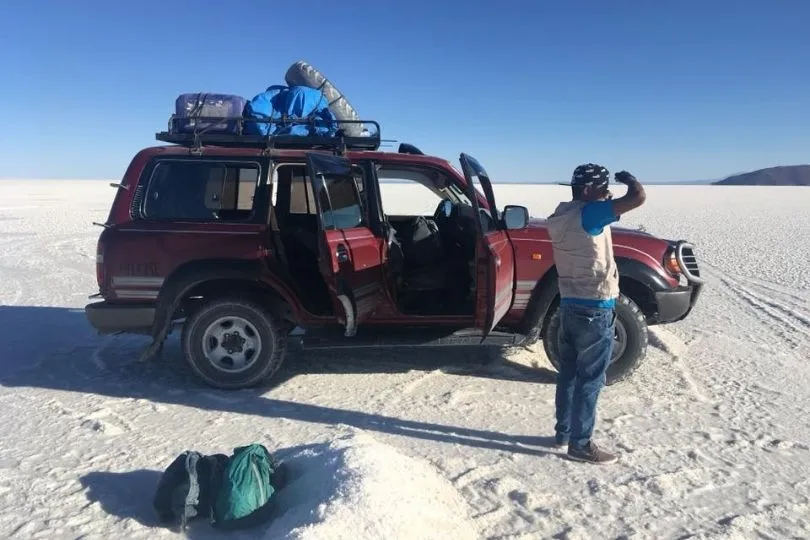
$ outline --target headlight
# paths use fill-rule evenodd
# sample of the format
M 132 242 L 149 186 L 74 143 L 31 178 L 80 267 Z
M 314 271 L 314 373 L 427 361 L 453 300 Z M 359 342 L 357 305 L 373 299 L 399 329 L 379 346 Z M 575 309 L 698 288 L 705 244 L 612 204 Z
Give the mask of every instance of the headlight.
M 679 264 L 674 250 L 670 250 L 665 258 L 663 266 L 670 273 L 675 276 L 680 276 L 681 272 L 681 269 Z

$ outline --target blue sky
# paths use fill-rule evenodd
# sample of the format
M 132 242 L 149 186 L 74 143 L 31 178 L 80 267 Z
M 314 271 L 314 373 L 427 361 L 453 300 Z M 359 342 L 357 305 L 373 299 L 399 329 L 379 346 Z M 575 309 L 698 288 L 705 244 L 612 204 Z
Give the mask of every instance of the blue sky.
M 0 177 L 120 178 L 135 151 L 155 143 L 154 132 L 164 129 L 178 93 L 201 91 L 233 93 L 250 98 L 272 84 L 282 84 L 285 71 L 295 60 L 306 59 L 333 81 L 363 117 L 381 122 L 383 137 L 406 141 L 456 162 L 461 150 L 479 158 L 495 181 L 555 182 L 567 180 L 576 164 L 592 161 L 633 172 L 643 181 L 655 182 L 719 178 L 733 173 L 781 164 L 810 163 L 810 30 L 810 3 L 805 0 L 656 2 L 637 0 L 548 2 L 475 0 L 310 2 L 141 0 L 134 2 L 92 0 L 8 1 L 0 25 L 0 99 L 4 128 L 0 133 Z

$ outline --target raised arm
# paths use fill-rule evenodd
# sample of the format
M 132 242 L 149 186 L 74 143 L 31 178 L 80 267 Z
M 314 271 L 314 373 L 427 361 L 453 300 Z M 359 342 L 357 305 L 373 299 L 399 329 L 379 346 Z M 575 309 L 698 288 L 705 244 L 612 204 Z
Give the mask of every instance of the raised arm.
M 645 190 L 641 184 L 633 175 L 626 171 L 620 171 L 615 174 L 615 180 L 628 186 L 627 193 L 622 197 L 613 200 L 613 210 L 617 217 L 629 211 L 639 207 L 646 201 L 646 195 Z

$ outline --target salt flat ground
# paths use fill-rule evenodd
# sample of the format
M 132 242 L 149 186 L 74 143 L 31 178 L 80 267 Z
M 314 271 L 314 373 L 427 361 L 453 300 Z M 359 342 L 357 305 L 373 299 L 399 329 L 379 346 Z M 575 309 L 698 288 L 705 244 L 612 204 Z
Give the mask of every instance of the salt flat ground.
M 553 392 L 542 349 L 509 351 L 503 365 L 487 368 L 470 363 L 462 353 L 356 353 L 291 355 L 276 386 L 255 391 L 217 392 L 197 385 L 183 366 L 176 336 L 168 343 L 163 362 L 147 365 L 133 364 L 146 340 L 138 337 L 98 337 L 88 328 L 81 309 L 96 290 L 94 266 L 97 221 L 104 221 L 114 191 L 103 181 L 0 181 L 0 400 L 3 410 L 0 438 L 0 536 L 18 538 L 171 538 L 177 534 L 155 525 L 150 503 L 159 474 L 183 449 L 223 453 L 248 442 L 262 442 L 289 464 L 289 484 L 279 494 L 279 517 L 263 532 L 267 538 L 789 538 L 810 537 L 810 188 L 649 187 L 648 205 L 623 221 L 658 235 L 694 241 L 709 284 L 697 308 L 686 321 L 652 330 L 649 356 L 630 381 L 605 389 L 600 405 L 597 440 L 622 454 L 620 462 L 606 468 L 574 463 L 543 444 L 553 425 Z M 535 216 L 546 216 L 566 193 L 562 187 L 501 185 L 495 189 L 500 203 L 525 203 Z M 423 205 L 413 188 L 393 184 L 385 187 L 387 211 L 434 210 L 435 200 Z M 193 538 L 220 537 L 203 523 L 188 533 Z

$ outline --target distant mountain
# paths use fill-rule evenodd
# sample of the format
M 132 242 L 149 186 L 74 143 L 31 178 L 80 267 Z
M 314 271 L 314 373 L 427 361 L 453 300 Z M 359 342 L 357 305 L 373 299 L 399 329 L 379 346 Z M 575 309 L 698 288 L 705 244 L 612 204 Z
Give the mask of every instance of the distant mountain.
M 810 165 L 797 165 L 793 166 L 780 166 L 763 169 L 751 172 L 734 175 L 714 183 L 714 185 L 768 186 L 810 186 Z

